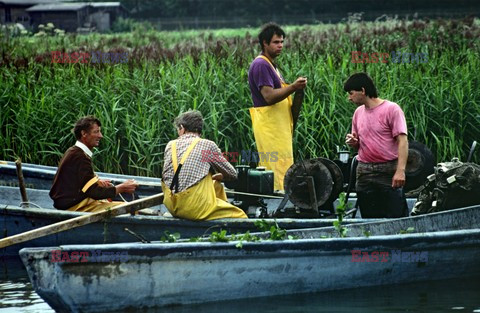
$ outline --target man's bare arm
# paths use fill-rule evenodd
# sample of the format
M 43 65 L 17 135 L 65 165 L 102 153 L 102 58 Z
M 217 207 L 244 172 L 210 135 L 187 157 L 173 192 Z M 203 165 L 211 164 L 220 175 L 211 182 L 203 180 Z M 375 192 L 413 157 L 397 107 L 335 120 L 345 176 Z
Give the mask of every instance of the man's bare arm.
M 303 77 L 299 77 L 294 83 L 286 87 L 275 89 L 270 86 L 262 86 L 260 91 L 267 104 L 270 105 L 277 103 L 283 100 L 296 91 L 296 90 L 305 88 L 307 83 L 307 79 Z
M 408 157 L 408 142 L 407 135 L 403 134 L 397 136 L 398 150 L 398 157 L 397 168 L 395 173 L 392 179 L 392 187 L 395 188 L 403 187 L 405 184 L 405 173 L 406 165 Z

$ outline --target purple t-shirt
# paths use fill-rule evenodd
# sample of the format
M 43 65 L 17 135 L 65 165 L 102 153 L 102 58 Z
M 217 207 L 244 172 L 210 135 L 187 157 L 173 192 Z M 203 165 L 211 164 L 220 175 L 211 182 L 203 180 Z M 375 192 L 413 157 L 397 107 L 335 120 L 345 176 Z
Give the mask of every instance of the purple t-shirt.
M 254 107 L 268 106 L 259 89 L 263 86 L 269 86 L 275 89 L 281 88 L 281 82 L 276 72 L 268 62 L 262 58 L 256 58 L 251 64 L 249 70 L 248 77 L 249 85 L 252 97 Z
M 401 134 L 407 134 L 407 128 L 404 113 L 398 104 L 386 100 L 378 106 L 372 109 L 368 109 L 363 105 L 357 108 L 353 116 L 352 123 L 352 131 L 358 134 L 359 142 L 358 160 L 365 163 L 380 163 L 398 159 L 398 144 L 395 138 Z

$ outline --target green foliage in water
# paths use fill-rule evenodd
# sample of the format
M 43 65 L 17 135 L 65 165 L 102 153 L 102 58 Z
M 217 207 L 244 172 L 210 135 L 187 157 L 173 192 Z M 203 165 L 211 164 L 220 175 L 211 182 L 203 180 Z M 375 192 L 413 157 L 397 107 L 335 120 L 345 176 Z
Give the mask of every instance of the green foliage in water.
M 338 233 L 341 238 L 342 236 L 342 238 L 347 236 L 348 230 L 343 224 L 343 219 L 347 210 L 351 208 L 351 204 L 347 202 L 346 196 L 345 192 L 343 192 L 339 194 L 339 204 L 336 209 L 337 217 L 337 221 L 334 221 L 333 224 L 334 227 Z
M 167 230 L 166 232 L 165 230 L 163 236 L 161 236 L 160 241 L 164 242 L 168 242 L 170 243 L 175 242 L 180 239 L 181 236 L 180 233 L 176 232 L 175 233 L 171 233 Z
M 227 231 L 225 230 L 221 230 L 218 232 L 215 231 L 211 233 L 209 238 L 210 242 L 226 242 L 230 241 L 230 238 L 227 237 Z
M 408 227 L 408 228 L 404 230 L 400 230 L 399 234 L 406 234 L 413 233 L 415 232 L 415 228 L 413 227 Z
M 255 221 L 254 225 L 261 231 L 264 232 L 269 232 L 269 240 L 284 240 L 287 238 L 287 234 L 286 230 L 279 227 L 276 221 L 272 222 L 268 222 L 265 220 L 258 220 L 260 221 Z

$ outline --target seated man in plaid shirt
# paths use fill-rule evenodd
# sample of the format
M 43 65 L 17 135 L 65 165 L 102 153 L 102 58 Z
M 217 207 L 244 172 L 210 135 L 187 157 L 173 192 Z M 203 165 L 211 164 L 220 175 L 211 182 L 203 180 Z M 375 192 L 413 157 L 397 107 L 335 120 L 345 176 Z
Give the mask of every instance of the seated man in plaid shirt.
M 220 180 L 234 180 L 237 176 L 235 169 L 222 155 L 221 151 L 214 142 L 200 137 L 203 126 L 203 117 L 199 111 L 193 110 L 181 114 L 175 119 L 174 124 L 177 129 L 179 138 L 168 143 L 164 154 L 164 164 L 162 176 L 162 187 L 165 195 L 164 200 L 165 205 L 173 216 L 193 220 L 211 220 L 223 218 L 247 218 L 246 214 L 239 208 L 227 202 L 226 195 Z M 205 155 L 215 155 L 215 158 L 205 158 Z

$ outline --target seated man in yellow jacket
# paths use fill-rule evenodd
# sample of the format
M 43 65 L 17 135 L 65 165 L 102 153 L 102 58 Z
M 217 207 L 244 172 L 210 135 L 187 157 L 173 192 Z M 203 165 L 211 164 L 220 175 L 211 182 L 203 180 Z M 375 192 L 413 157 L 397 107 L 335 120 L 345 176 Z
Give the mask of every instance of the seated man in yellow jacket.
M 63 210 L 89 212 L 97 212 L 123 203 L 107 201 L 108 198 L 113 198 L 120 193 L 133 193 L 138 185 L 134 180 L 128 180 L 121 184 L 114 186 L 107 180 L 100 179 L 94 172 L 92 158 L 94 147 L 98 147 L 100 141 L 103 137 L 101 130 L 101 122 L 96 118 L 92 116 L 87 116 L 78 120 L 75 125 L 73 131 L 77 140 L 74 146 L 70 147 L 66 152 L 61 160 L 51 189 L 49 194 L 54 202 L 54 207 Z
M 171 141 L 167 144 L 164 155 L 164 164 L 162 176 L 162 187 L 165 195 L 164 200 L 165 205 L 173 216 L 191 220 L 211 220 L 223 218 L 247 218 L 246 214 L 239 208 L 228 203 L 224 189 L 220 182 L 222 179 L 229 180 L 236 179 L 237 175 L 234 168 L 222 155 L 221 151 L 214 142 L 200 137 L 203 126 L 203 117 L 199 111 L 193 110 L 181 114 L 175 119 L 174 124 L 177 129 L 179 138 Z M 212 176 L 212 171 L 217 173 Z M 216 157 L 205 157 L 212 155 Z

